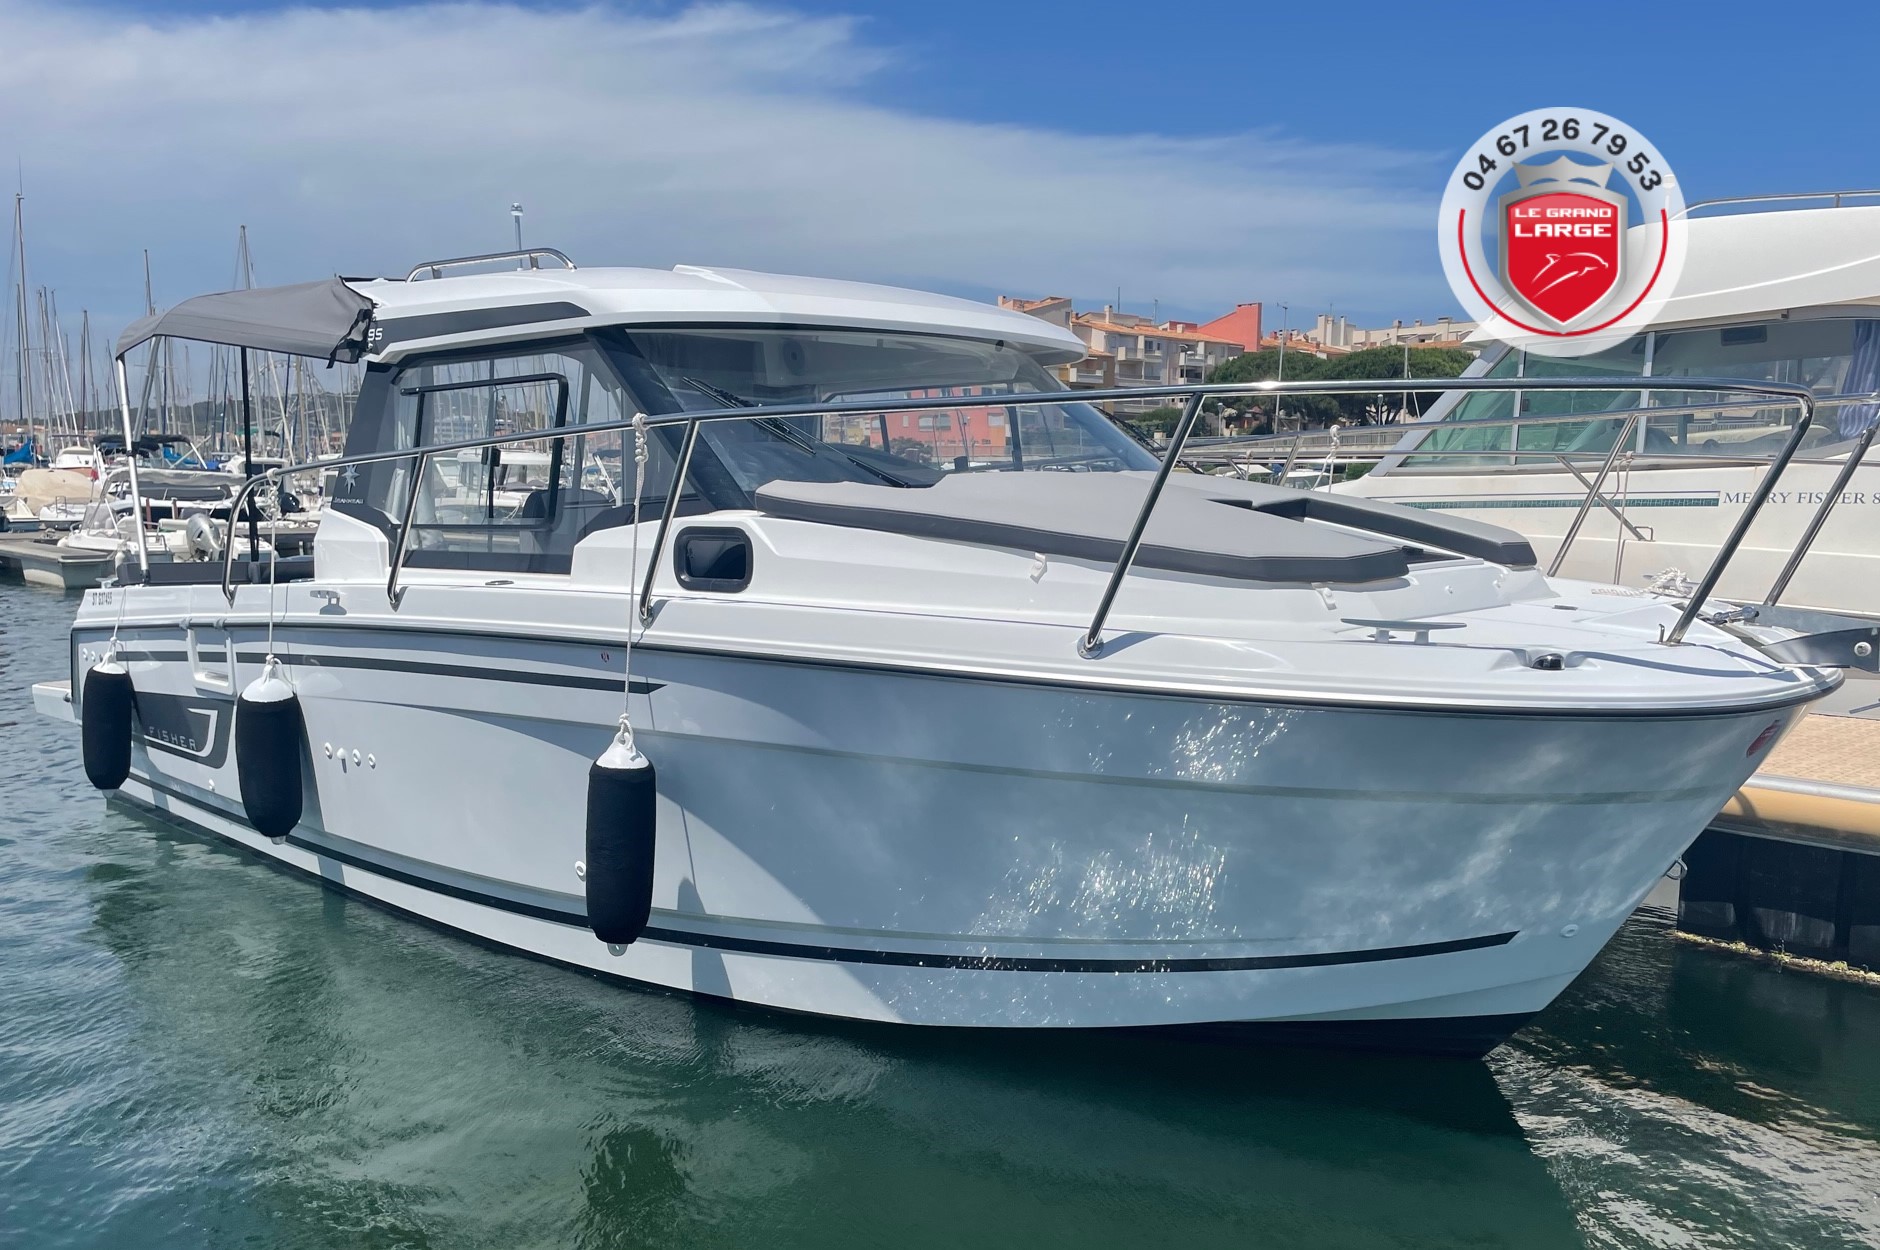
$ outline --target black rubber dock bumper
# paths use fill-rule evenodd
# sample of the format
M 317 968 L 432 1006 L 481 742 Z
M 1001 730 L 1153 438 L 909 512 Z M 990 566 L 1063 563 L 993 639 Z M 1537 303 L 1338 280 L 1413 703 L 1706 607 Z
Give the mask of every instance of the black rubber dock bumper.
M 1830 962 L 1840 961 L 1870 971 L 1880 971 L 1880 855 L 1711 829 L 1700 836 L 1684 856 L 1687 872 L 1681 884 L 1677 928 L 1693 935 Z

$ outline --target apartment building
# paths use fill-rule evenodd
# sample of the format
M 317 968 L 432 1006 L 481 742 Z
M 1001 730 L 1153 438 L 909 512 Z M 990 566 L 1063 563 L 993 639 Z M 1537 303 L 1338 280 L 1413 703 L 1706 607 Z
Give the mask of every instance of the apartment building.
M 1106 305 L 1100 312 L 1075 313 L 1068 298 L 1055 297 L 1033 300 L 1001 297 L 1000 305 L 1070 328 L 1087 346 L 1085 359 L 1057 368 L 1058 375 L 1068 386 L 1095 389 L 1166 386 L 1205 381 L 1209 370 L 1245 352 L 1241 342 L 1211 332 L 1198 323 L 1172 320 L 1159 322 Z M 1116 404 L 1124 410 L 1145 410 L 1170 402 L 1159 397 Z
M 1406 325 L 1400 318 L 1387 327 L 1371 329 L 1354 328 L 1346 318 L 1322 314 L 1317 317 L 1315 327 L 1305 334 L 1311 341 L 1324 347 L 1353 351 L 1382 346 L 1460 346 L 1463 340 L 1477 328 L 1477 323 L 1440 317 L 1427 324 L 1418 319 Z

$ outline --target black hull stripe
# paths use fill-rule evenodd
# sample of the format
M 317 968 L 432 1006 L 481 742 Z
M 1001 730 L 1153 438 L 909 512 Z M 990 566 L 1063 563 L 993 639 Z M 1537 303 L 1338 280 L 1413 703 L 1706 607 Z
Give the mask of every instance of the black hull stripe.
M 1513 931 L 1464 939 L 1393 947 L 1287 955 L 1177 959 L 1061 959 L 875 950 L 762 940 L 649 926 L 642 939 L 696 948 L 832 962 L 978 971 L 1092 973 L 1168 973 L 1273 970 L 1336 966 L 1391 961 L 1504 946 L 1517 935 Z M 360 870 L 432 892 L 514 914 L 585 929 L 585 914 L 524 903 L 385 866 L 290 833 L 286 843 Z M 137 777 L 142 784 L 177 801 L 208 809 L 240 822 L 240 815 L 147 778 Z
M 399 672 L 458 678 L 481 679 L 527 685 L 590 690 L 613 693 L 622 692 L 621 679 L 548 672 L 538 670 L 442 664 L 432 662 L 356 655 L 325 655 L 302 652 L 285 657 L 289 664 L 320 668 Z M 185 651 L 125 648 L 122 654 L 126 660 L 141 662 L 183 662 L 188 658 Z M 632 694 L 650 694 L 665 684 L 635 678 L 632 683 Z M 257 665 L 266 661 L 264 652 L 237 653 L 237 662 Z
M 534 686 L 545 686 L 619 693 L 624 686 L 621 679 L 544 672 L 537 670 L 503 669 L 470 665 L 452 665 L 421 661 L 354 655 L 319 655 L 302 653 L 291 658 L 290 663 L 312 667 L 412 673 L 449 677 L 494 680 Z M 665 684 L 635 678 L 632 683 L 632 694 L 650 694 Z M 267 658 L 261 653 L 237 653 L 238 662 L 260 664 Z
M 720 950 L 856 963 L 988 971 L 1098 973 L 1167 973 L 1243 971 L 1308 968 L 1379 962 L 1468 951 L 1504 945 L 1517 935 L 1513 932 L 1449 941 L 1396 947 L 1290 955 L 1219 958 L 1164 959 L 1058 959 L 864 950 L 777 942 L 648 928 L 646 938 Z
M 1159 700 L 1388 715 L 1442 716 L 1475 719 L 1524 719 L 1536 717 L 1580 721 L 1716 719 L 1751 713 L 1776 712 L 1814 701 L 1839 688 L 1844 679 L 1838 675 L 1828 687 L 1744 703 L 1716 706 L 1664 708 L 1599 708 L 1541 705 L 1465 706 L 1413 703 L 1374 703 L 1347 697 L 1150 688 L 1027 674 L 966 671 L 874 661 L 815 658 L 739 650 L 682 646 L 635 638 L 636 650 L 712 659 L 722 659 L 823 669 L 1066 690 L 1080 694 L 1145 698 Z M 368 624 L 292 619 L 279 623 L 281 631 L 333 629 L 433 637 L 457 637 L 620 650 L 621 638 L 527 635 L 457 627 L 392 625 L 379 621 Z M 109 636 L 109 626 L 75 624 L 72 635 Z M 131 623 L 124 628 L 134 631 L 183 628 Z M 230 628 L 263 632 L 265 622 L 239 623 Z

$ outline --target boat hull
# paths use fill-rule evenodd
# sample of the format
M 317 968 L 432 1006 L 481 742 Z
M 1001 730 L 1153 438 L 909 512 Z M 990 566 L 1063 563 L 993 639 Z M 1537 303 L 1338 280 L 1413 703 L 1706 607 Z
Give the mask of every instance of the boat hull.
M 633 717 L 661 782 L 655 910 L 647 937 L 627 948 L 604 946 L 586 928 L 581 879 L 585 775 L 620 709 L 619 656 L 601 646 L 523 638 L 431 638 L 395 630 L 286 628 L 277 636 L 307 719 L 305 819 L 286 841 L 264 840 L 243 822 L 230 732 L 235 692 L 260 669 L 259 630 L 125 631 L 141 726 L 126 796 L 361 896 L 486 941 L 612 977 L 796 1012 L 922 1025 L 1009 1028 L 1201 1028 L 1455 1053 L 1478 1053 L 1555 998 L 1734 791 L 1797 709 L 1762 707 L 1696 715 L 1501 715 L 1226 702 L 670 650 L 636 651 Z M 75 632 L 75 671 L 96 659 L 104 633 Z

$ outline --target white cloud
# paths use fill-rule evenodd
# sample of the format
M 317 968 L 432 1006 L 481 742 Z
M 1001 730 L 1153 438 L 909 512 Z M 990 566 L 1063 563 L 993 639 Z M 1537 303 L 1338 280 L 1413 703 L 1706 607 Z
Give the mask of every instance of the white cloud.
M 547 10 L 474 3 L 145 20 L 79 4 L 0 0 L 0 158 L 16 149 L 25 168 L 37 280 L 58 285 L 68 315 L 82 302 L 120 319 L 139 311 L 139 248 L 151 249 L 161 303 L 230 283 L 237 224 L 249 225 L 263 281 L 398 271 L 425 257 L 498 249 L 509 241 L 508 202 L 525 203 L 528 241 L 557 243 L 587 263 L 740 265 L 980 292 L 1059 293 L 1100 301 L 1120 285 L 1128 302 L 1205 312 L 1245 299 L 1336 300 L 1341 308 L 1447 311 L 1434 258 L 1434 168 L 1428 155 L 1299 141 L 1264 131 L 1214 138 L 1152 133 L 1104 136 L 913 115 L 869 102 L 871 84 L 887 73 L 949 71 L 906 63 L 867 41 L 854 22 L 742 5 Z

